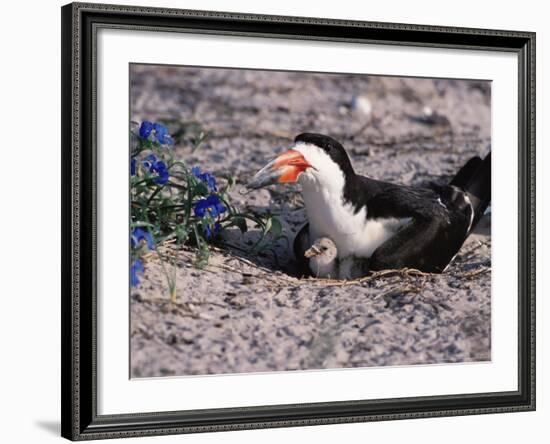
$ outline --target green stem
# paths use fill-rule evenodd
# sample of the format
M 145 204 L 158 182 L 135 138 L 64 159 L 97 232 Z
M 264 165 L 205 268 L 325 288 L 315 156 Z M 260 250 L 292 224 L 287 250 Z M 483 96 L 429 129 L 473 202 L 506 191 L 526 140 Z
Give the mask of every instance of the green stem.
M 159 250 L 156 247 L 155 250 L 158 256 L 164 273 L 166 278 L 169 290 L 171 303 L 174 304 L 176 303 L 176 298 L 177 296 L 175 282 L 175 263 L 172 264 L 174 272 L 171 277 L 165 267 L 165 262 Z
M 185 222 L 185 226 L 188 228 L 191 215 L 191 211 L 193 195 L 192 192 L 191 187 L 187 187 L 187 198 L 185 210 L 186 216 Z M 196 226 L 195 229 L 196 231 Z
M 170 181 L 166 183 L 175 188 L 183 190 L 187 190 L 189 188 L 185 186 L 180 184 L 175 183 L 171 181 Z
M 199 249 L 200 252 L 201 247 L 201 243 L 200 236 L 198 232 L 197 227 L 195 224 L 193 227 L 196 240 L 197 244 L 197 248 Z
M 262 229 L 262 231 L 265 230 L 265 223 L 258 218 L 257 217 L 246 214 L 240 213 L 234 213 L 232 214 L 227 216 L 226 218 L 222 219 L 222 222 L 229 220 L 236 217 L 240 217 L 251 220 L 252 221 L 259 225 Z
M 157 186 L 157 187 L 153 193 L 151 195 L 147 201 L 146 206 L 148 207 L 154 198 L 164 187 L 165 186 Z

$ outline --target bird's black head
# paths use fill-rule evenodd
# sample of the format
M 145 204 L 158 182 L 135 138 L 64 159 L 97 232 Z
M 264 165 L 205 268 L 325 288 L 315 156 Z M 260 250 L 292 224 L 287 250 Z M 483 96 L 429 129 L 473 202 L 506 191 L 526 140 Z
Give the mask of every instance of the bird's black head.
M 343 146 L 338 141 L 331 137 L 326 135 L 315 133 L 302 133 L 295 137 L 295 144 L 310 144 L 322 149 L 340 168 L 346 176 L 355 173 L 348 155 Z
M 299 182 L 304 186 L 319 188 L 329 188 L 336 192 L 340 192 L 347 180 L 355 176 L 349 157 L 341 144 L 333 138 L 325 135 L 309 133 L 303 133 L 296 137 L 294 144 L 290 149 L 277 157 L 258 172 L 247 185 L 248 188 L 254 189 L 277 183 L 290 183 Z

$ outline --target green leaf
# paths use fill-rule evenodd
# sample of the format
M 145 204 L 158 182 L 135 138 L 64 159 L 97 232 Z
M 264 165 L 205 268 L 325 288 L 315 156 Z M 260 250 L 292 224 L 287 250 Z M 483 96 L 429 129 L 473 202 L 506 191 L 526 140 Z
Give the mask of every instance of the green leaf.
M 195 196 L 198 195 L 204 196 L 209 194 L 209 191 L 207 185 L 202 182 L 200 182 L 194 187 L 193 191 Z
M 272 220 L 270 217 L 266 222 L 264 229 L 264 234 L 266 234 L 271 230 L 272 224 Z
M 178 225 L 176 229 L 176 233 L 177 239 L 179 244 L 184 244 L 188 238 L 188 233 L 186 229 L 181 225 Z
M 192 152 L 194 152 L 199 149 L 200 146 L 210 137 L 210 133 L 200 130 L 196 136 L 191 139 L 191 142 L 193 146 L 192 148 Z
M 270 233 L 273 237 L 277 237 L 281 235 L 282 231 L 282 225 L 279 219 L 273 216 L 268 219 L 266 223 L 264 232 L 267 233 L 265 234 Z
M 243 234 L 247 232 L 247 227 L 246 220 L 242 217 L 234 217 L 232 221 L 240 230 Z

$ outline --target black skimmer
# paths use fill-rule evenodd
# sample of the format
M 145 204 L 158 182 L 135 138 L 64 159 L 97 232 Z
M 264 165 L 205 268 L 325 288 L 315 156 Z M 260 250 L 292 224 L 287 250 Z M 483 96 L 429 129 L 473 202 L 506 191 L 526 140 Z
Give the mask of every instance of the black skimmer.
M 298 135 L 292 147 L 260 170 L 246 187 L 254 189 L 277 183 L 301 183 L 308 221 L 296 236 L 294 250 L 297 260 L 303 263 L 308 261 L 304 254 L 316 240 L 327 236 L 337 247 L 340 275 L 349 275 L 355 260 L 368 260 L 368 268 L 372 270 L 410 268 L 437 273 L 443 272 L 452 260 L 490 203 L 491 185 L 491 167 L 490 152 L 483 160 L 478 157 L 471 158 L 460 170 L 448 185 L 424 187 L 406 186 L 382 181 L 356 174 L 346 151 L 338 141 L 326 135 L 306 133 Z

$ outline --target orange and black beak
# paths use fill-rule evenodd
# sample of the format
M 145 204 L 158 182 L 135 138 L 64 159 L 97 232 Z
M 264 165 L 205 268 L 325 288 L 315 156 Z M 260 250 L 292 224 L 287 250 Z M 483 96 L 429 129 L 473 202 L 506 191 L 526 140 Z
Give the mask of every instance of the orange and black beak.
M 277 183 L 292 183 L 297 182 L 299 175 L 309 167 L 312 167 L 299 151 L 291 149 L 282 154 L 274 160 L 269 163 L 259 171 L 255 175 L 246 186 L 250 189 L 256 189 Z

